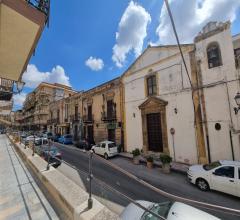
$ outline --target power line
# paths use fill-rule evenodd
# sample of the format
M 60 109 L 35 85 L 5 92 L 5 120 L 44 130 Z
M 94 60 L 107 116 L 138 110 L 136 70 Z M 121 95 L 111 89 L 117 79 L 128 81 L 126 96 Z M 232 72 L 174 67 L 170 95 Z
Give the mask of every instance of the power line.
M 180 44 L 178 36 L 175 25 L 174 20 L 172 15 L 171 10 L 169 6 L 168 0 L 164 0 L 165 2 L 166 7 L 171 21 L 172 26 L 177 42 L 180 53 L 183 61 L 186 72 L 192 89 L 192 86 L 193 88 L 192 84 L 189 74 L 185 59 L 183 55 L 182 49 Z

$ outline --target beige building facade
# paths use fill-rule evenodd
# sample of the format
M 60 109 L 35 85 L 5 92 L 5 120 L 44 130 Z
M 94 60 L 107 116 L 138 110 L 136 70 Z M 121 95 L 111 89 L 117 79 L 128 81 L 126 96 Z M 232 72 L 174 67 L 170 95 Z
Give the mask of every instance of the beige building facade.
M 24 103 L 22 112 L 24 120 L 23 126 L 26 131 L 26 129 L 31 130 L 47 130 L 48 123 L 49 117 L 49 109 L 50 105 L 49 104 L 55 100 L 60 100 L 60 99 L 68 97 L 76 93 L 76 92 L 72 90 L 72 88 L 64 85 L 58 84 L 57 83 L 53 84 L 43 82 L 32 92 L 28 94 Z
M 119 145 L 123 144 L 123 136 L 121 94 L 121 85 L 120 78 L 117 78 L 84 92 L 79 92 L 69 97 L 56 101 L 51 102 L 49 110 L 49 122 L 51 122 L 48 126 L 48 130 L 54 133 L 62 134 L 72 134 L 73 136 L 74 142 L 85 139 L 92 144 L 106 140 L 110 140 L 115 142 Z

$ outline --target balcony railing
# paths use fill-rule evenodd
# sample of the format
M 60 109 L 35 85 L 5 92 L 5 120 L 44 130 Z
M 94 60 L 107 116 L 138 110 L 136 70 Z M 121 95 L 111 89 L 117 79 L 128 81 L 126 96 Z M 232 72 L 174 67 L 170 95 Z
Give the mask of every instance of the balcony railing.
M 28 4 L 40 11 L 44 13 L 47 17 L 48 20 L 50 9 L 50 0 L 25 0 Z
M 47 123 L 50 124 L 58 124 L 60 120 L 58 119 L 60 118 L 53 118 L 55 119 L 51 119 L 47 120 Z
M 116 111 L 111 111 L 113 112 L 102 112 L 102 121 L 116 121 L 117 120 Z
M 73 122 L 79 122 L 80 120 L 80 114 L 74 114 L 76 115 L 71 115 L 70 117 L 70 121 Z
M 11 80 L 6 79 L 2 78 L 0 78 L 0 100 L 9 101 L 11 100 L 13 93 L 13 81 Z
M 83 115 L 83 122 L 86 123 L 92 123 L 94 120 L 94 115 L 90 114 L 88 115 Z

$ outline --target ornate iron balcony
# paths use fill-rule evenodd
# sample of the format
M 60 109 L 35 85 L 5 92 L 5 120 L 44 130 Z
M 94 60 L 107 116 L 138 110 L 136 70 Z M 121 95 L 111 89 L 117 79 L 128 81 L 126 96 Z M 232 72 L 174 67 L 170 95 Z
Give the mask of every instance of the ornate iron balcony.
M 46 18 L 46 23 L 47 23 L 49 19 L 50 9 L 50 0 L 25 0 L 28 4 L 40 11 L 46 15 L 47 19 Z

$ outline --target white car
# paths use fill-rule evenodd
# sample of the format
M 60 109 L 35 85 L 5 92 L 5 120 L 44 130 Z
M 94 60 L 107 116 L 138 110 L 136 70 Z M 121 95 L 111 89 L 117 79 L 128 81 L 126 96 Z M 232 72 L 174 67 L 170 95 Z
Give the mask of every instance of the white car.
M 154 203 L 146 201 L 135 201 L 138 203 L 149 210 L 157 214 L 167 220 L 218 220 L 220 219 L 216 217 L 198 209 L 180 202 L 174 202 Z M 155 217 L 155 216 L 132 203 L 130 203 L 123 211 L 120 215 L 120 219 L 123 220 L 157 220 L 160 218 Z
M 98 144 L 93 146 L 92 149 L 93 152 L 99 155 L 104 156 L 105 159 L 109 159 L 107 158 L 112 157 L 118 154 L 118 148 L 114 142 L 110 141 L 103 141 Z
M 234 195 L 240 197 L 240 162 L 238 161 L 233 161 L 221 160 L 209 164 L 203 165 L 194 165 L 190 167 L 187 173 L 189 181 L 197 185 L 200 190 L 206 191 L 210 189 L 215 190 Z

